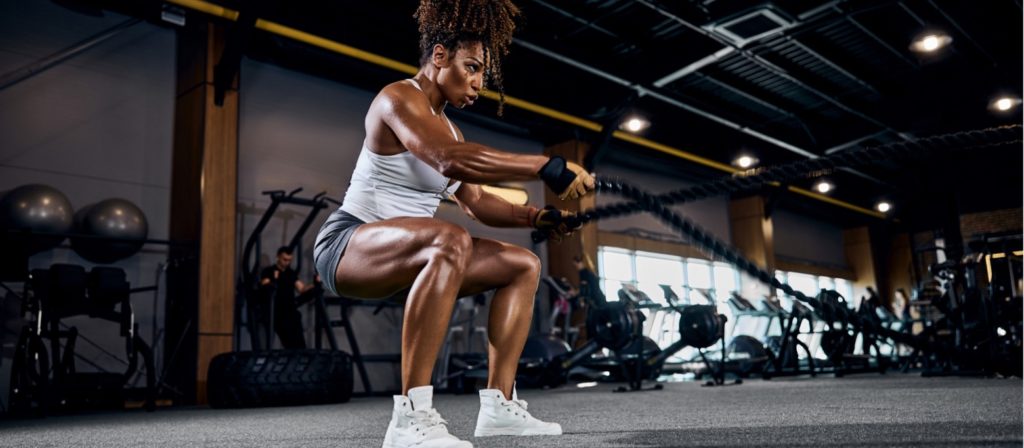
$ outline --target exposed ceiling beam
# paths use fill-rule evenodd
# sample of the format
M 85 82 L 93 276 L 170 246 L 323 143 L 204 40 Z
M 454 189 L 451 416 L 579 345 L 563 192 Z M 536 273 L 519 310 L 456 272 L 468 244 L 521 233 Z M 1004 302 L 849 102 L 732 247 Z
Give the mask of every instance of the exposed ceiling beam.
M 730 41 L 710 31 L 699 27 L 647 0 L 637 0 L 637 3 L 641 4 L 664 16 L 676 21 L 690 29 L 703 35 L 735 49 L 739 54 L 773 74 L 797 85 L 818 97 L 851 114 L 855 115 L 877 126 L 894 133 L 898 133 L 888 125 L 839 101 L 832 96 L 813 87 L 791 75 L 783 69 L 755 54 L 736 45 Z
M 811 141 L 816 143 L 817 140 L 810 129 L 803 120 L 799 116 L 792 112 L 776 105 L 723 81 L 709 75 L 698 73 L 694 74 L 702 79 L 713 83 L 718 86 L 761 106 L 770 109 L 785 118 L 791 119 L 802 127 L 807 134 Z
M 708 119 L 727 127 L 747 134 L 782 148 L 806 157 L 818 157 L 815 153 L 754 130 L 747 126 L 737 123 L 664 94 L 652 88 L 645 87 L 586 64 L 521 39 L 515 38 L 513 42 L 538 53 L 580 69 L 615 83 L 638 91 L 640 96 L 649 96 Z
M 833 61 L 814 50 L 810 48 L 805 44 L 801 42 L 794 37 L 787 37 L 787 40 L 805 52 L 811 55 L 834 70 L 840 73 L 849 79 L 857 83 L 866 89 L 877 95 L 879 94 L 878 90 L 872 85 L 861 78 L 853 74 Z

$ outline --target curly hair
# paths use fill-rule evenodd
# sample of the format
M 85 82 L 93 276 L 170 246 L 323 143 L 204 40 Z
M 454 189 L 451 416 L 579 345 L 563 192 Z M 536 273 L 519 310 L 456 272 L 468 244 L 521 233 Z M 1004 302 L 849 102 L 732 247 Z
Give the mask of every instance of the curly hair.
M 515 26 L 515 19 L 520 16 L 520 9 L 508 0 L 422 0 L 414 16 L 418 21 L 420 37 L 421 66 L 429 60 L 434 44 L 440 44 L 449 49 L 454 49 L 458 46 L 480 42 L 483 47 L 486 66 L 484 79 L 497 90 L 500 97 L 498 115 L 502 115 L 505 100 L 501 67 L 501 60 L 508 52 Z

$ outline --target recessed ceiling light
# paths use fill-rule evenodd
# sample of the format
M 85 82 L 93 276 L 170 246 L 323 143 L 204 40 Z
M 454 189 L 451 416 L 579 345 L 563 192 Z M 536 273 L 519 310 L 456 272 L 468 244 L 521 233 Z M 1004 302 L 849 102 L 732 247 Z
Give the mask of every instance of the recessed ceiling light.
M 632 116 L 627 119 L 622 123 L 621 128 L 629 132 L 636 133 L 642 131 L 650 126 L 650 122 L 640 117 L 636 116 Z
M 887 201 L 879 201 L 876 205 L 876 209 L 880 212 L 885 213 L 889 212 L 892 208 L 892 204 Z
M 742 169 L 748 169 L 756 165 L 759 161 L 756 157 L 746 154 L 744 154 L 739 156 L 732 161 L 732 165 Z
M 814 184 L 814 190 L 822 194 L 826 194 L 833 190 L 834 185 L 826 180 L 821 180 Z
M 1021 103 L 1020 99 L 1007 96 L 1003 96 L 995 99 L 990 105 L 990 109 L 1000 112 L 1004 112 L 1008 111 Z
M 919 53 L 932 53 L 948 45 L 952 42 L 952 38 L 948 35 L 941 33 L 930 33 L 921 36 L 910 44 L 911 51 L 912 50 Z

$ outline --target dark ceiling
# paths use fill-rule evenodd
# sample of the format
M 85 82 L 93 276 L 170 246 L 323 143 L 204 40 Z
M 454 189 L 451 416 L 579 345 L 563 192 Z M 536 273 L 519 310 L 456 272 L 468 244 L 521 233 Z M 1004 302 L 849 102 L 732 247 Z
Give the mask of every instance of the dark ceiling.
M 1022 12 L 1020 0 L 949 0 L 863 1 L 781 0 L 762 2 L 731 0 L 519 0 L 524 17 L 504 69 L 507 94 L 605 125 L 615 126 L 624 112 L 641 114 L 652 123 L 642 136 L 657 142 L 727 164 L 742 150 L 756 155 L 766 166 L 818 156 L 853 145 L 874 145 L 925 136 L 1020 123 L 1021 107 L 997 114 L 987 107 L 998 94 L 1021 98 L 1022 62 Z M 963 151 L 910 164 L 894 164 L 830 174 L 835 198 L 869 209 L 882 196 L 895 202 L 895 217 L 917 229 L 927 229 L 951 211 L 966 212 L 1022 206 L 1022 154 L 1020 142 L 999 147 Z M 418 1 L 260 0 L 256 1 L 216 0 L 216 4 L 242 11 L 257 9 L 260 17 L 412 65 L 418 60 L 416 25 L 412 15 Z M 694 183 L 722 176 L 722 172 L 613 138 L 604 145 L 597 134 L 524 110 L 507 107 L 505 116 L 497 119 L 495 103 L 485 102 L 458 116 L 489 127 L 550 142 L 576 137 L 595 142 L 600 162 L 670 175 Z M 407 75 L 257 30 L 246 43 L 246 56 L 373 90 Z M 806 197 L 784 195 L 780 203 L 846 226 L 878 220 Z M 953 43 L 933 54 L 922 56 L 910 50 L 910 44 L 924 32 L 948 33 Z M 161 3 L 100 2 L 104 6 L 156 21 Z M 810 188 L 811 179 L 793 186 Z

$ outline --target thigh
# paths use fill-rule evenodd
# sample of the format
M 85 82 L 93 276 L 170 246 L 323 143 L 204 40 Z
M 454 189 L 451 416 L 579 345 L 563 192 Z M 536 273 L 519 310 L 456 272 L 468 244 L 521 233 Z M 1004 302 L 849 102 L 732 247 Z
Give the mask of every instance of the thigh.
M 520 276 L 531 272 L 539 277 L 540 261 L 535 254 L 525 248 L 515 245 L 485 238 L 473 238 L 473 253 L 459 293 L 460 297 L 476 294 L 508 285 Z
M 337 266 L 335 288 L 339 294 L 359 298 L 384 298 L 410 287 L 429 259 L 429 248 L 437 246 L 439 240 L 463 237 L 468 238 L 464 229 L 451 223 L 432 218 L 396 218 L 359 226 L 352 235 Z

